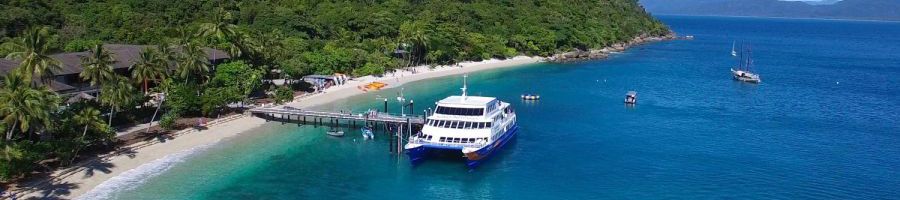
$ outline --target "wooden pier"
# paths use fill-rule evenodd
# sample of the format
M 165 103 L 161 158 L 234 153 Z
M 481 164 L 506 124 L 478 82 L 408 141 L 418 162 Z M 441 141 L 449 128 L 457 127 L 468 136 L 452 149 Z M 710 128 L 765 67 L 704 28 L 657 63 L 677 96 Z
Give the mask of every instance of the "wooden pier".
M 359 125 L 371 127 L 374 131 L 380 129 L 392 139 L 389 146 L 391 152 L 402 152 L 405 139 L 417 132 L 421 129 L 425 122 L 425 116 L 406 115 L 406 116 L 374 111 L 362 113 L 342 112 L 331 112 L 307 110 L 285 107 L 270 107 L 268 108 L 255 108 L 248 111 L 255 116 L 272 121 L 278 121 L 284 123 L 290 123 L 305 124 L 317 126 L 322 126 L 341 127 L 345 125 L 348 129 L 357 129 Z

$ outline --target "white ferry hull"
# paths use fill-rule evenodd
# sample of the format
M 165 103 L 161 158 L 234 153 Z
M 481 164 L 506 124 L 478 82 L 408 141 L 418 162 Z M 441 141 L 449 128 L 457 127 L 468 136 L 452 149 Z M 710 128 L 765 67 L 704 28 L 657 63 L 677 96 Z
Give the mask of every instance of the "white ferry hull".
M 518 131 L 518 126 L 514 125 L 496 140 L 481 147 L 466 147 L 458 146 L 436 145 L 417 143 L 409 143 L 404 147 L 412 165 L 417 165 L 424 161 L 429 157 L 429 153 L 437 151 L 441 151 L 460 152 L 466 159 L 466 165 L 471 169 L 476 168 L 495 154 L 505 146 L 510 140 L 514 139 Z

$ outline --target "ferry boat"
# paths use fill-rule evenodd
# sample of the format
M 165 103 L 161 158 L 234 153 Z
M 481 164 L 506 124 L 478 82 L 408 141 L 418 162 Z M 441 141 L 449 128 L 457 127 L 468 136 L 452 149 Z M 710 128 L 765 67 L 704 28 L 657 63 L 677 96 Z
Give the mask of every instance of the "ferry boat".
M 462 88 L 462 96 L 449 96 L 437 102 L 435 111 L 428 117 L 421 131 L 415 135 L 411 136 L 408 143 L 404 146 L 407 154 L 413 165 L 419 164 L 435 153 L 448 153 L 461 154 L 466 160 L 466 165 L 471 169 L 475 168 L 498 151 L 517 135 L 518 127 L 516 121 L 516 115 L 510 104 L 499 100 L 494 97 L 470 96 L 466 94 L 465 80 Z

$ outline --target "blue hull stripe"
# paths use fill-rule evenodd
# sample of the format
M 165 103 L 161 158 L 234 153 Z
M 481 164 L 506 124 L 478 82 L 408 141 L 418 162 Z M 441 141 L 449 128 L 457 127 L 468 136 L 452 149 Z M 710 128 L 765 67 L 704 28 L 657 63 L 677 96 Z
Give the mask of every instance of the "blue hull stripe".
M 466 163 L 469 168 L 473 169 L 477 167 L 482 163 L 487 160 L 493 155 L 500 151 L 507 143 L 515 137 L 518 132 L 518 126 L 514 125 L 511 129 L 507 130 L 507 132 L 496 141 L 492 144 L 484 147 L 473 153 L 478 154 L 479 159 L 475 160 L 468 158 Z
M 469 168 L 474 169 L 501 149 L 507 143 L 517 135 L 519 127 L 515 124 L 497 140 L 473 153 L 476 154 L 478 159 L 467 158 L 466 164 Z M 416 165 L 427 159 L 428 153 L 431 150 L 458 150 L 462 148 L 457 148 L 442 146 L 436 146 L 425 145 L 415 148 L 407 149 L 406 153 L 409 157 L 411 164 Z

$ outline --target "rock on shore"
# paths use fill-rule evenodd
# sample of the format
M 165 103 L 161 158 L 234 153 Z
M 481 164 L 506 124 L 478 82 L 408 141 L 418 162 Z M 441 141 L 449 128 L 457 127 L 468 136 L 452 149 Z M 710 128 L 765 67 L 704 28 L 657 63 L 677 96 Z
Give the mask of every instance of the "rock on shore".
M 621 52 L 631 47 L 651 42 L 653 42 L 677 39 L 675 32 L 671 32 L 662 36 L 653 36 L 646 34 L 639 35 L 628 41 L 617 43 L 601 49 L 583 50 L 579 49 L 575 49 L 572 51 L 564 53 L 556 54 L 547 59 L 551 62 L 571 62 L 584 60 L 607 59 L 611 53 Z

